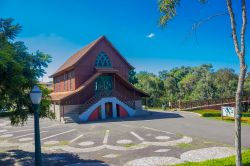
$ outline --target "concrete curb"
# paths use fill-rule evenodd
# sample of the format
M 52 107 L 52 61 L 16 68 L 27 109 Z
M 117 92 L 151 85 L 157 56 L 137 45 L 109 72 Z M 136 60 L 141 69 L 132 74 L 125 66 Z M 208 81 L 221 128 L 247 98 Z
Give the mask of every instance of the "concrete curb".
M 180 111 L 178 112 L 183 112 L 188 113 L 195 114 L 201 117 L 202 115 L 201 114 L 189 111 Z

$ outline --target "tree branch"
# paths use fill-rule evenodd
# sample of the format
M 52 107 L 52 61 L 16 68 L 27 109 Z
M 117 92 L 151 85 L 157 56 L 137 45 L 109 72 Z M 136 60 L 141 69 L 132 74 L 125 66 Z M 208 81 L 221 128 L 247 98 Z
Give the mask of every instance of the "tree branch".
M 231 0 L 227 0 L 227 6 L 230 17 L 231 24 L 232 34 L 234 45 L 236 53 L 239 57 L 240 54 L 239 45 L 238 43 L 238 40 L 236 32 L 236 25 L 235 18 L 232 7 L 232 3 Z
M 228 12 L 224 12 L 222 13 L 218 13 L 205 18 L 198 21 L 193 24 L 192 27 L 191 31 L 189 32 L 187 36 L 184 40 L 184 41 L 190 36 L 194 33 L 193 32 L 195 33 L 196 41 L 198 44 L 197 37 L 196 33 L 198 28 L 199 28 L 205 23 L 217 17 L 221 16 L 228 15 Z
M 242 21 L 241 36 L 241 53 L 243 57 L 245 54 L 245 34 L 247 21 L 246 10 L 246 4 L 245 0 L 242 0 Z
M 192 29 L 192 30 L 197 29 L 203 24 L 209 21 L 214 18 L 219 16 L 223 16 L 229 14 L 226 12 L 222 12 L 224 13 L 218 13 L 210 16 L 204 19 L 202 19 L 197 22 L 193 24 Z

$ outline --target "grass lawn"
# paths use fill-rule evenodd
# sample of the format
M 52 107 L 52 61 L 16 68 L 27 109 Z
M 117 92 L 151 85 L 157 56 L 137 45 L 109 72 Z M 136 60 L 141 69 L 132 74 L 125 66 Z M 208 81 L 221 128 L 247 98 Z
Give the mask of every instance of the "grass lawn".
M 199 110 L 193 110 L 191 111 L 199 114 L 203 117 L 211 119 L 222 120 L 221 117 L 221 112 L 222 111 L 218 110 L 203 109 Z M 243 113 L 241 118 L 242 124 L 244 124 L 250 126 L 250 113 Z M 223 121 L 230 122 L 234 122 L 234 118 L 228 117 L 223 117 Z
M 232 157 L 228 157 L 219 159 L 208 160 L 203 162 L 188 162 L 181 164 L 175 165 L 178 166 L 234 166 L 235 164 L 235 156 L 230 156 Z M 242 160 L 243 166 L 249 166 L 250 164 L 250 150 L 246 150 L 246 151 L 242 153 Z
M 153 111 L 163 111 L 163 109 L 159 107 L 149 107 L 147 108 L 146 109 L 146 110 Z

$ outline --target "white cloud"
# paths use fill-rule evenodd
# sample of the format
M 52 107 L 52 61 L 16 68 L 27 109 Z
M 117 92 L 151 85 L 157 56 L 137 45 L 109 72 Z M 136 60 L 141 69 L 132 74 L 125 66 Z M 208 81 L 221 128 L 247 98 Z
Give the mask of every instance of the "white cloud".
M 151 33 L 146 36 L 147 38 L 151 38 L 155 37 L 155 34 L 153 33 Z

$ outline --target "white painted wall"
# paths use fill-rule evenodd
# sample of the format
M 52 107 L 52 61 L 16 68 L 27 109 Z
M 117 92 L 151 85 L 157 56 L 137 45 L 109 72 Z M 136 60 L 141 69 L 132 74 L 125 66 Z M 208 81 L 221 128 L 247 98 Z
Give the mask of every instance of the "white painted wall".
M 142 100 L 136 100 L 135 103 L 135 109 L 138 110 L 142 110 Z
M 59 121 L 63 121 L 63 112 L 64 114 L 71 113 L 75 113 L 75 111 L 79 111 L 77 109 L 82 105 L 63 105 L 55 104 L 51 104 L 50 107 L 50 111 L 54 113 L 55 113 L 55 119 Z
M 56 105 L 56 103 L 54 106 L 55 110 L 54 108 L 55 116 L 56 120 L 60 121 L 61 116 L 61 112 L 60 105 Z
M 101 108 L 102 114 L 102 119 L 103 119 L 107 118 L 104 116 L 106 115 L 105 112 L 105 103 L 110 102 L 113 104 L 117 104 L 121 106 L 127 111 L 129 116 L 134 116 L 136 112 L 137 111 L 133 109 L 115 97 L 109 97 L 107 98 L 103 98 L 101 99 L 96 103 L 88 108 L 86 111 L 79 115 L 80 120 L 83 121 L 87 121 L 89 117 L 92 113 L 97 107 L 101 106 L 102 110 Z

